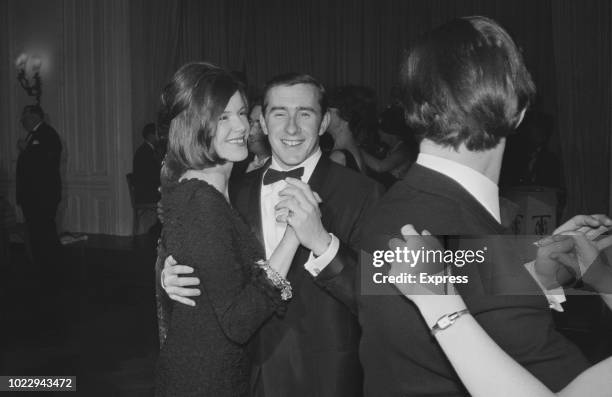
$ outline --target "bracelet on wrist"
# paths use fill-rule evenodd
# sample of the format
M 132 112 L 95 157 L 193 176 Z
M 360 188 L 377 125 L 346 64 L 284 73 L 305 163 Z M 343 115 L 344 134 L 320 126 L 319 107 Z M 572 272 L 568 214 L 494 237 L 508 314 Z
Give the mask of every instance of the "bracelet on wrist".
M 434 337 L 437 333 L 446 329 L 453 325 L 460 316 L 470 313 L 468 309 L 464 309 L 455 312 L 446 314 L 439 318 L 435 324 L 431 328 L 431 332 Z
M 260 260 L 255 263 L 266 273 L 266 276 L 272 285 L 274 287 L 280 291 L 281 295 L 281 300 L 286 301 L 292 298 L 292 288 L 290 282 L 283 277 L 275 270 L 270 266 L 268 261 Z

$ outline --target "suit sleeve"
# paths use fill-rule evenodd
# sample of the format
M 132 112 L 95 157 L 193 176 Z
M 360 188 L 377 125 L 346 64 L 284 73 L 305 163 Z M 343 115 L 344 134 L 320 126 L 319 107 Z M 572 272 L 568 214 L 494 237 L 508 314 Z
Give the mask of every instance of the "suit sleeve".
M 167 246 L 180 247 L 177 251 L 170 249 L 170 253 L 182 264 L 194 267 L 196 276 L 201 280 L 203 296 L 197 299 L 196 311 L 206 310 L 206 305 L 210 304 L 223 332 L 230 340 L 240 344 L 246 343 L 264 321 L 276 311 L 282 311 L 284 306 L 280 299 L 280 294 L 267 280 L 263 271 L 255 264 L 246 264 L 249 271 L 247 282 L 242 282 L 244 275 L 244 264 L 238 262 L 234 247 L 241 242 L 235 238 L 231 224 L 226 217 L 230 215 L 226 209 L 219 205 L 211 205 L 215 202 L 205 194 L 198 194 L 192 200 L 186 212 L 187 218 L 183 224 L 185 242 L 171 241 Z
M 355 219 L 354 225 L 349 236 L 349 241 L 345 243 L 341 241 L 340 246 L 336 255 L 332 260 L 319 274 L 314 281 L 322 288 L 326 290 L 342 302 L 355 314 L 357 314 L 357 302 L 356 298 L 359 292 L 359 260 L 362 228 L 367 219 L 367 214 L 384 192 L 382 185 L 374 184 L 369 192 L 365 197 Z

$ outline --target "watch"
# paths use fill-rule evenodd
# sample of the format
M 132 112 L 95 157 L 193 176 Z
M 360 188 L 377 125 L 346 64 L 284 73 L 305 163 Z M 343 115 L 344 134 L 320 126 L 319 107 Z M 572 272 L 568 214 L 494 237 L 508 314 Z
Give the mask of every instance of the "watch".
M 438 332 L 448 328 L 455 323 L 456 319 L 465 314 L 469 313 L 469 309 L 464 309 L 459 311 L 447 314 L 440 317 L 431 329 L 432 335 L 436 335 Z

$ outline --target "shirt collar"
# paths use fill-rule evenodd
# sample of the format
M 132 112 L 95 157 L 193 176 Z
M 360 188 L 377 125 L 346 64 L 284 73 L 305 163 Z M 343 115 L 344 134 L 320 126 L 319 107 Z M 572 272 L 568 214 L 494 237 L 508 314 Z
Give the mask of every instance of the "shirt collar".
M 317 148 L 317 150 L 305 160 L 300 164 L 289 169 L 285 170 L 282 169 L 276 160 L 273 155 L 270 168 L 280 171 L 290 171 L 290 170 L 301 167 L 304 167 L 304 171 L 301 180 L 307 184 L 318 162 L 322 155 L 320 148 Z
M 499 223 L 500 221 L 499 190 L 497 185 L 483 174 L 469 167 L 454 161 L 430 154 L 419 153 L 416 163 L 420 165 L 438 172 L 452 179 L 458 183 L 472 195 Z

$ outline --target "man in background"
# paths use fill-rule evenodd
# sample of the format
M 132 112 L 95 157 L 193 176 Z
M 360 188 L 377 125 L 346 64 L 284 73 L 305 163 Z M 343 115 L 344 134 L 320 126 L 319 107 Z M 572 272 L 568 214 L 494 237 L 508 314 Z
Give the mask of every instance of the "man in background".
M 23 213 L 25 220 L 27 233 L 33 260 L 39 271 L 45 272 L 49 270 L 48 265 L 54 263 L 58 258 L 60 245 L 58 237 L 55 219 L 57 208 L 61 198 L 60 160 L 62 148 L 61 142 L 56 130 L 44 121 L 44 113 L 41 107 L 37 105 L 29 105 L 23 108 L 21 119 L 21 124 L 28 133 L 26 138 L 18 140 L 18 148 L 19 152 L 16 171 L 16 184 L 17 202 Z
M 254 171 L 264 166 L 271 157 L 271 150 L 269 142 L 260 125 L 260 118 L 262 111 L 261 99 L 256 99 L 253 104 L 249 116 L 250 129 L 247 142 L 248 150 L 248 155 L 246 159 L 240 162 L 235 163 L 232 169 L 231 177 L 234 181 L 244 176 L 244 174 Z
M 158 190 L 160 183 L 160 174 L 162 157 L 157 148 L 158 140 L 155 123 L 147 123 L 142 130 L 142 136 L 144 141 L 136 151 L 134 156 L 133 163 L 134 200 L 136 204 L 157 203 L 160 198 L 160 194 Z

